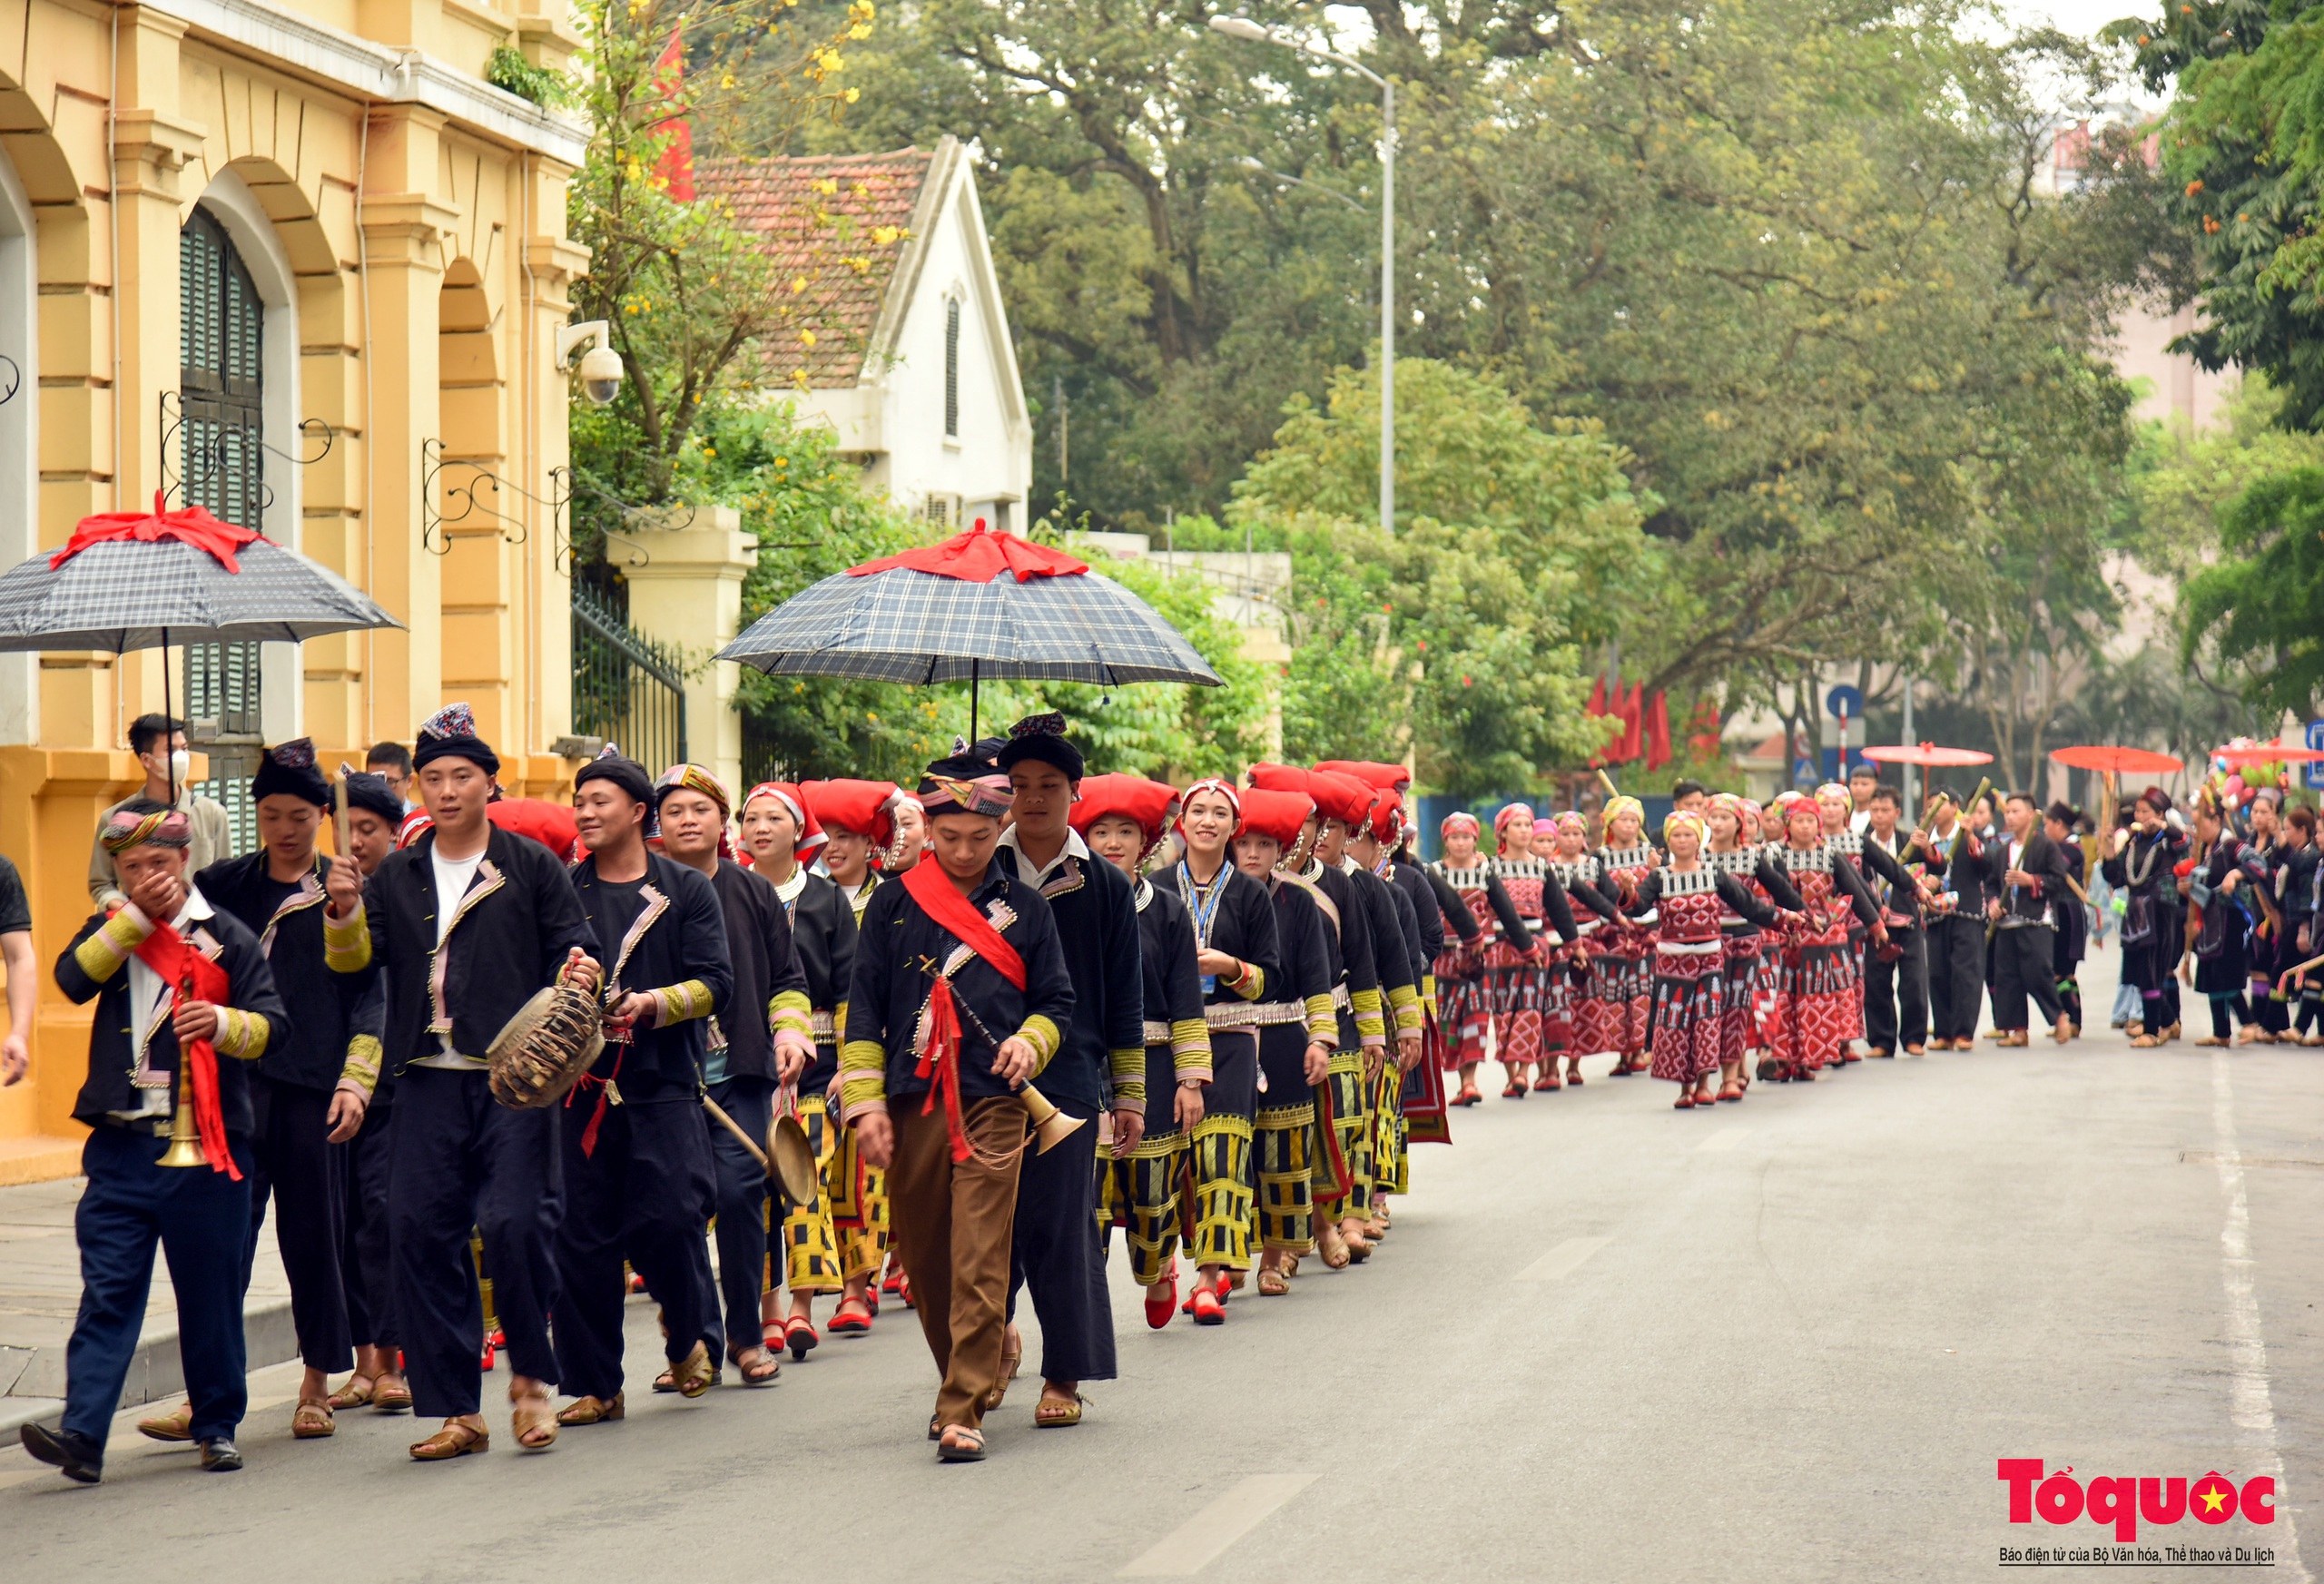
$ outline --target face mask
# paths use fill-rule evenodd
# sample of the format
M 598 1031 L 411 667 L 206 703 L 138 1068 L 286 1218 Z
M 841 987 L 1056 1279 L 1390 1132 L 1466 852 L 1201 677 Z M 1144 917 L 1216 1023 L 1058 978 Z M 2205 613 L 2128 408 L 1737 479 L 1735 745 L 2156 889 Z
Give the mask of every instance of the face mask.
M 172 751 L 170 759 L 172 774 L 182 785 L 189 777 L 191 767 L 191 755 L 188 750 L 180 749 Z

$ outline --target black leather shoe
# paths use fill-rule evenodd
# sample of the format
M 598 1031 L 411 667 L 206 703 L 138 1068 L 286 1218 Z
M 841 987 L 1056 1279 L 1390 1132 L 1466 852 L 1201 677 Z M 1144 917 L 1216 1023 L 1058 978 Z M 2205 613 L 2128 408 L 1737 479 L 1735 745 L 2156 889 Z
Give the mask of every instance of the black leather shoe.
M 90 1438 L 76 1432 L 51 1430 L 37 1424 L 28 1423 L 20 1427 L 20 1441 L 25 1449 L 38 1461 L 59 1467 L 66 1478 L 84 1483 L 96 1483 L 102 1479 L 103 1448 Z
M 205 1471 L 235 1471 L 243 1469 L 243 1460 L 231 1437 L 220 1436 L 200 1441 L 201 1467 Z

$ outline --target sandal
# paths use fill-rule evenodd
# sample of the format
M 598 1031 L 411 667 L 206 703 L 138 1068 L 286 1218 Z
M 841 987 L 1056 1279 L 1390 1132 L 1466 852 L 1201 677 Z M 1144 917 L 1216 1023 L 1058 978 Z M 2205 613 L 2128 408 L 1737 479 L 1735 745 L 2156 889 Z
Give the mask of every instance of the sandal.
M 871 1330 L 872 1322 L 872 1313 L 868 1300 L 861 1294 L 851 1294 L 843 1298 L 827 1325 L 827 1330 L 836 1335 L 863 1335 Z
M 1695 1090 L 1695 1108 L 1707 1111 L 1714 1107 L 1718 1097 L 1709 1087 Z
M 585 1394 L 556 1414 L 558 1425 L 572 1427 L 622 1421 L 625 1416 L 625 1393 L 617 1392 L 610 1401 Z
M 1263 1296 L 1274 1296 L 1287 1295 L 1289 1289 L 1288 1278 L 1279 1267 L 1262 1265 L 1257 1275 L 1257 1293 Z
M 489 1446 L 488 1432 L 454 1419 L 446 1422 L 442 1428 L 408 1449 L 414 1461 L 443 1461 L 487 1451 Z
M 535 1396 L 517 1397 L 512 1384 L 510 1395 L 511 1410 L 511 1430 L 520 1448 L 530 1451 L 547 1451 L 556 1441 L 563 1420 L 546 1392 Z
M 1000 1379 L 986 1394 L 981 1411 L 990 1413 L 998 1410 L 1003 1403 L 1009 1383 L 1018 1376 L 1021 1365 L 1022 1347 L 1021 1334 L 1012 1323 L 1005 1329 Z
M 2129 1044 L 2132 1048 L 2158 1048 L 2162 1042 L 2155 1037 L 2142 1033 L 2130 1039 Z
M 1536 1077 L 1531 1086 L 1534 1092 L 1556 1091 L 1561 1088 L 1562 1081 L 1553 1069 Z
M 190 1402 L 183 1402 L 167 1413 L 150 1417 L 138 1422 L 137 1428 L 140 1433 L 154 1441 L 173 1443 L 192 1441 L 192 1410 Z
M 1512 1079 L 1503 1089 L 1502 1097 L 1505 1099 L 1522 1099 L 1529 1091 L 1523 1079 Z
M 730 1352 L 730 1361 L 736 1366 L 742 1383 L 747 1386 L 758 1386 L 774 1382 L 780 1375 L 781 1361 L 763 1346 L 745 1350 L 738 1354 Z
M 687 1400 L 698 1399 L 720 1382 L 722 1371 L 711 1357 L 704 1343 L 697 1339 L 684 1358 L 675 1363 L 671 1368 L 674 1388 L 679 1395 Z
M 1692 1109 L 1697 1103 L 1691 1089 L 1680 1093 L 1674 1103 L 1674 1109 Z
M 803 1360 L 807 1353 L 819 1345 L 820 1338 L 810 1320 L 803 1316 L 793 1316 L 784 1323 L 780 1334 L 781 1344 L 788 1347 L 794 1361 Z
M 299 1440 L 328 1438 L 335 1433 L 335 1420 L 331 1402 L 327 1399 L 301 1398 L 294 1410 L 292 1431 L 294 1438 Z
M 389 1380 L 383 1377 L 372 1392 L 371 1405 L 376 1412 L 386 1413 L 409 1412 L 413 1406 L 413 1398 L 408 1383 L 399 1379 Z
M 941 1462 L 959 1462 L 982 1461 L 986 1454 L 985 1437 L 980 1430 L 957 1424 L 943 1427 L 939 1436 L 939 1458 Z
M 350 1375 L 345 1384 L 328 1397 L 328 1406 L 335 1411 L 370 1405 L 374 1402 L 375 1378 L 356 1373 Z
M 1455 1106 L 1465 1107 L 1472 1107 L 1481 1103 L 1482 1097 L 1481 1092 L 1472 1082 L 1463 1085 L 1451 1103 Z
M 1081 1421 L 1083 1408 L 1088 1400 L 1076 1392 L 1070 1401 L 1054 1395 L 1046 1389 L 1036 1408 L 1034 1422 L 1036 1428 L 1064 1428 L 1078 1425 Z
M 1579 1058 L 1569 1058 L 1569 1068 L 1564 1081 L 1571 1087 L 1581 1087 L 1584 1085 L 1584 1077 L 1581 1070 Z
M 1340 1235 L 1346 1247 L 1350 1262 L 1359 1264 L 1364 1263 L 1372 1250 L 1372 1244 L 1359 1233 L 1352 1233 L 1343 1225 L 1339 1229 Z
M 1320 1257 L 1328 1268 L 1338 1270 L 1346 1268 L 1352 1261 L 1352 1253 L 1342 1237 L 1335 1224 L 1318 1221 L 1315 1230 Z
M 1743 1097 L 1744 1086 L 1740 1080 L 1731 1080 L 1723 1085 L 1716 1097 L 1717 1102 L 1731 1102 L 1739 1101 Z

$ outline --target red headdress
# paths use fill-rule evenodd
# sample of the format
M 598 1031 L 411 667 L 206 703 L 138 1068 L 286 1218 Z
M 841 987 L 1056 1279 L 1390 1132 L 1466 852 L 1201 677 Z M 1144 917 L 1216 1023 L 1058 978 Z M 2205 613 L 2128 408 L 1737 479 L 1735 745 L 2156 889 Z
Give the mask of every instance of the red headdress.
M 1351 776 L 1368 786 L 1400 792 L 1409 788 L 1413 779 L 1412 773 L 1404 765 L 1374 762 L 1330 760 L 1320 762 L 1314 767 L 1318 772 L 1340 773 Z
M 1404 824 L 1402 796 L 1398 790 L 1391 787 L 1380 787 L 1376 789 L 1376 800 L 1369 818 L 1370 833 L 1382 844 L 1392 847 L 1401 841 Z
M 894 813 L 902 795 L 893 782 L 837 779 L 799 784 L 808 818 L 819 831 L 837 830 L 864 836 L 872 842 L 877 861 L 901 856 L 896 851 L 897 832 Z
M 813 851 L 825 843 L 827 837 L 810 808 L 798 784 L 783 782 L 763 782 L 753 786 L 744 798 L 740 812 L 746 813 L 752 802 L 763 796 L 771 797 L 782 803 L 793 819 L 800 832 L 794 843 L 794 856 L 803 861 Z
M 1141 865 L 1160 842 L 1179 812 L 1180 792 L 1167 784 L 1129 774 L 1109 773 L 1086 777 L 1079 782 L 1078 798 L 1068 813 L 1070 828 L 1086 837 L 1091 826 L 1099 819 L 1115 816 L 1130 819 L 1139 826 L 1145 839 L 1137 861 Z
M 1315 810 L 1315 801 L 1305 792 L 1253 788 L 1242 796 L 1244 834 L 1274 838 L 1287 855 L 1296 848 L 1303 828 Z
M 1324 818 L 1342 822 L 1352 833 L 1362 831 L 1382 793 L 1353 776 L 1324 771 L 1312 771 L 1305 790 L 1314 800 Z

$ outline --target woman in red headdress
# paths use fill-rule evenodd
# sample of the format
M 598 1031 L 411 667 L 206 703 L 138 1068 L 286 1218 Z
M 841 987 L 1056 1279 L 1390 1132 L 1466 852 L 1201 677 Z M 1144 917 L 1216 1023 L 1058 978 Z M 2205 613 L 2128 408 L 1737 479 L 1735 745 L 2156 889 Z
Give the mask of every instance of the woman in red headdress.
M 1851 910 L 1876 942 L 1886 943 L 1878 910 L 1854 862 L 1824 841 L 1821 817 L 1814 801 L 1799 797 L 1784 805 L 1787 841 L 1776 856 L 1802 901 L 1805 917 L 1780 948 L 1779 990 L 1767 1036 L 1771 1054 L 1758 1076 L 1789 1081 L 1809 1081 L 1826 1066 L 1840 1060 L 1852 1022 L 1848 1001 L 1855 989 L 1849 930 Z

